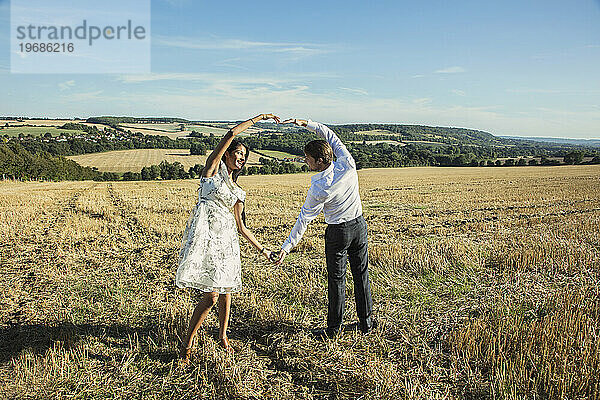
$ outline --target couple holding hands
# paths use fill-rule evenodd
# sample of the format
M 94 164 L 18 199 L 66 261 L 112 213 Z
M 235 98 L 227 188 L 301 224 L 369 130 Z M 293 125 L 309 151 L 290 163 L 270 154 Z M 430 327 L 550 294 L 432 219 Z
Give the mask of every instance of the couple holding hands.
M 289 119 L 282 122 L 274 114 L 261 114 L 239 124 L 228 131 L 207 159 L 201 177 L 197 203 L 192 212 L 184 233 L 176 277 L 176 286 L 194 288 L 202 291 L 203 295 L 193 312 L 187 332 L 182 342 L 181 356 L 185 362 L 189 359 L 193 340 L 212 307 L 218 303 L 219 329 L 219 344 L 228 351 L 232 351 L 227 338 L 227 330 L 230 312 L 231 293 L 241 291 L 241 265 L 238 232 L 269 260 L 279 265 L 300 240 L 309 223 L 323 211 L 326 224 L 325 247 L 328 282 L 328 301 L 327 328 L 311 331 L 316 339 L 322 340 L 336 336 L 341 331 L 344 309 L 346 264 L 349 260 L 353 277 L 356 306 L 359 321 L 355 328 L 366 334 L 377 326 L 372 318 L 372 303 L 368 271 L 367 228 L 362 212 L 355 161 L 337 135 L 325 125 L 309 120 Z M 245 193 L 236 182 L 248 158 L 249 149 L 234 138 L 256 122 L 270 119 L 285 124 L 292 123 L 319 134 L 325 140 L 315 140 L 304 145 L 305 160 L 311 171 L 319 171 L 311 179 L 311 185 L 294 227 L 278 253 L 272 252 L 262 246 L 246 226 L 244 209 Z

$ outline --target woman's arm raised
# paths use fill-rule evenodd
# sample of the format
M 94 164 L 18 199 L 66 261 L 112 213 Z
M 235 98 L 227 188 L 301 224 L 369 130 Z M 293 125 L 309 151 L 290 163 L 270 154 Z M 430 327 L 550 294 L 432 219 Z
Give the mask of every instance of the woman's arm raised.
M 218 170 L 220 163 L 220 161 L 226 150 L 233 140 L 235 136 L 242 132 L 255 123 L 262 120 L 272 119 L 279 123 L 279 118 L 272 114 L 261 114 L 239 124 L 233 128 L 229 130 L 221 140 L 217 146 L 208 157 L 204 168 L 202 172 L 202 176 L 208 178 L 214 176 Z

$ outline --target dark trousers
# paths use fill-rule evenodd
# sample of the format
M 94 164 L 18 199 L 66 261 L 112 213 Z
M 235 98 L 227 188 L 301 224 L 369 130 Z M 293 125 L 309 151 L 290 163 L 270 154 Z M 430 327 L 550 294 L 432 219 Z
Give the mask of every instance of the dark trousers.
M 339 224 L 329 224 L 326 229 L 325 238 L 325 247 L 328 278 L 328 304 L 327 327 L 328 331 L 338 331 L 342 324 L 345 305 L 345 291 L 346 265 L 348 260 L 353 278 L 356 307 L 361 329 L 368 330 L 371 326 L 372 302 L 368 270 L 367 226 L 364 218 L 361 216 L 353 220 Z

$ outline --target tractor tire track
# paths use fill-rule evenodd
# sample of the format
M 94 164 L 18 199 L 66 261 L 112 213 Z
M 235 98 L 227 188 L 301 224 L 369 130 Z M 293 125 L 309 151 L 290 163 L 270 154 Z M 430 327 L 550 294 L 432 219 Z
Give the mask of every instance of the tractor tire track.
M 8 312 L 6 319 L 0 323 L 12 326 L 23 324 L 25 316 L 25 310 L 29 302 L 42 296 L 43 292 L 38 289 L 42 287 L 49 290 L 46 286 L 40 285 L 39 267 L 55 261 L 55 255 L 60 246 L 51 236 L 57 236 L 61 229 L 67 224 L 69 217 L 77 213 L 77 204 L 80 197 L 87 191 L 94 189 L 99 183 L 95 183 L 89 187 L 77 190 L 64 202 L 57 213 L 51 215 L 44 224 L 41 234 L 41 242 L 32 231 L 30 236 L 23 238 L 22 242 L 17 245 L 15 243 L 9 244 L 0 249 L 0 269 L 4 276 L 9 276 L 15 290 L 16 295 L 13 304 L 4 305 L 13 309 Z
M 140 221 L 136 215 L 136 208 L 132 207 L 123 197 L 116 192 L 112 183 L 108 183 L 107 189 L 110 201 L 114 207 L 117 215 L 119 215 L 124 223 L 122 226 L 125 230 L 127 234 L 118 244 L 125 255 L 136 267 L 136 272 L 145 274 L 147 278 L 152 280 L 172 269 L 171 267 L 175 264 L 176 255 L 172 248 L 165 246 L 161 234 L 149 227 L 144 226 Z M 169 290 L 173 289 L 172 280 L 169 280 L 168 284 L 164 284 Z

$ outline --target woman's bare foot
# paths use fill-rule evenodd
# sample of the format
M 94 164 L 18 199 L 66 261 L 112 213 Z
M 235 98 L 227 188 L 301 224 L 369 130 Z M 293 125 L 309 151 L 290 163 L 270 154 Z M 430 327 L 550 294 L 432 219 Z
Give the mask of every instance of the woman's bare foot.
M 234 352 L 233 348 L 230 345 L 227 337 L 224 337 L 219 339 L 219 345 L 228 353 L 232 353 Z
M 180 352 L 179 354 L 180 362 L 185 365 L 189 362 L 193 346 L 194 339 L 190 340 L 185 340 L 180 343 Z
M 188 363 L 190 359 L 192 347 L 187 347 L 181 346 L 180 353 L 180 360 L 181 364 L 185 365 L 188 364 Z

